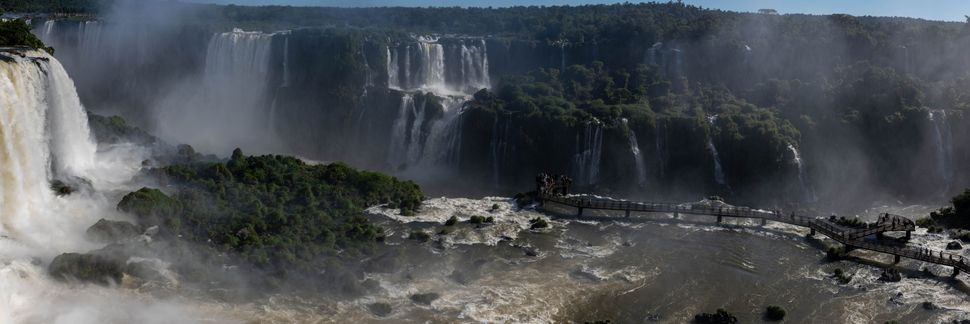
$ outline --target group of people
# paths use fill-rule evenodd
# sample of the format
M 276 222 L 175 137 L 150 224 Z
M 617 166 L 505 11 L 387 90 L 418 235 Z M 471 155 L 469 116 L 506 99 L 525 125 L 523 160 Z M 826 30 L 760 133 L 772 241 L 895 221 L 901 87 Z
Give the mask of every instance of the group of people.
M 564 175 L 553 176 L 545 173 L 539 173 L 536 178 L 536 183 L 539 196 L 548 195 L 567 195 L 572 184 L 572 179 Z
M 940 258 L 944 258 L 944 252 L 942 251 L 937 252 L 927 248 L 919 248 L 917 251 L 917 256 L 926 255 L 932 257 L 936 256 L 937 253 Z M 964 261 L 962 255 L 958 255 L 958 259 L 955 260 L 953 254 L 948 254 L 949 261 L 957 261 L 961 263 L 965 262 Z

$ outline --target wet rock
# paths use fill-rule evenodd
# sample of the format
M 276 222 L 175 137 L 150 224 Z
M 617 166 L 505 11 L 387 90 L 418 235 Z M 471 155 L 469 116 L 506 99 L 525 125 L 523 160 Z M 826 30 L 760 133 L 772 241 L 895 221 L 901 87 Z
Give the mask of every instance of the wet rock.
M 537 257 L 539 256 L 539 252 L 537 249 L 528 247 L 524 247 L 523 250 L 526 256 L 533 257 Z
M 102 285 L 109 285 L 120 283 L 123 277 L 124 264 L 118 260 L 95 254 L 64 253 L 54 258 L 49 267 L 49 272 L 55 279 L 66 281 L 70 281 L 74 280 Z
M 380 317 L 386 317 L 392 313 L 392 307 L 388 303 L 379 302 L 373 303 L 367 306 L 368 310 L 374 315 Z
M 959 242 L 955 241 L 951 241 L 946 245 L 946 249 L 949 250 L 960 250 L 962 249 L 962 245 Z
M 434 301 L 441 297 L 438 293 L 422 293 L 418 294 L 411 295 L 410 299 L 416 304 L 425 305 L 430 305 Z
M 128 222 L 122 221 L 110 221 L 105 219 L 101 219 L 86 230 L 86 237 L 92 241 L 102 243 L 110 243 L 122 241 L 133 238 L 141 234 L 141 230 L 138 226 Z
M 940 309 L 940 307 L 933 303 L 929 301 L 925 301 L 923 302 L 922 303 L 922 307 L 923 309 L 933 311 L 931 310 L 936 310 Z
M 879 280 L 887 282 L 897 282 L 901 281 L 902 278 L 900 273 L 897 269 L 893 268 L 884 269 L 880 276 Z
M 703 313 L 695 315 L 694 323 L 703 324 L 731 324 L 738 323 L 738 319 L 733 315 L 729 313 L 723 309 L 719 309 L 714 313 Z
M 390 273 L 400 268 L 400 253 L 393 249 L 392 251 L 382 254 L 365 262 L 364 269 L 366 272 L 377 273 Z
M 163 272 L 164 270 L 163 266 L 158 261 L 148 260 L 142 260 L 130 262 L 126 265 L 124 272 L 129 275 L 143 280 L 150 281 L 166 282 L 174 284 Z
M 71 186 L 60 180 L 52 180 L 51 183 L 51 188 L 55 193 L 56 195 L 61 196 L 69 195 L 75 192 L 77 189 Z

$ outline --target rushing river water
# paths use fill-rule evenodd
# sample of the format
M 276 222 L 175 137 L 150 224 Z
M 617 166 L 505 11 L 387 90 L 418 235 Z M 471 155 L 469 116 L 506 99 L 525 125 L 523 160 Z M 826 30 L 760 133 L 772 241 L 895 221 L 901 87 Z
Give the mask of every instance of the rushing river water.
M 851 252 L 861 260 L 829 262 L 825 260 L 824 247 L 836 243 L 823 237 L 805 238 L 809 230 L 775 222 L 763 227 L 757 221 L 727 220 L 720 226 L 710 217 L 686 216 L 676 219 L 666 214 L 638 215 L 631 221 L 552 219 L 548 229 L 529 230 L 529 219 L 548 216 L 529 209 L 518 210 L 505 198 L 459 199 L 429 199 L 419 215 L 407 217 L 379 207 L 369 209 L 372 219 L 389 230 L 387 244 L 395 257 L 383 264 L 393 267 L 386 273 L 366 273 L 364 278 L 374 286 L 373 292 L 353 300 L 317 301 L 278 296 L 244 307 L 237 312 L 267 321 L 298 321 L 405 322 L 451 323 L 456 322 L 581 322 L 608 319 L 615 323 L 684 323 L 698 313 L 724 308 L 737 316 L 742 323 L 760 322 L 766 305 L 780 305 L 788 311 L 787 322 L 847 323 L 900 322 L 946 322 L 970 317 L 970 296 L 965 274 L 951 280 L 948 268 L 904 259 L 900 266 L 904 279 L 898 283 L 879 281 L 882 267 L 891 263 L 892 257 L 864 251 Z M 943 236 L 920 229 L 913 235 L 913 242 L 940 249 L 949 241 Z M 889 211 L 917 216 L 931 208 L 914 206 L 907 208 L 879 207 L 869 212 Z M 853 277 L 848 284 L 839 284 L 830 274 L 838 267 Z M 465 222 L 472 216 L 494 216 L 495 224 L 475 225 Z M 433 234 L 426 243 L 406 238 L 415 230 Z M 461 221 L 450 228 L 442 224 L 453 215 Z M 939 309 L 925 310 L 925 301 L 931 302 Z M 420 299 L 422 294 L 437 294 L 438 298 Z M 924 267 L 936 275 L 921 274 Z

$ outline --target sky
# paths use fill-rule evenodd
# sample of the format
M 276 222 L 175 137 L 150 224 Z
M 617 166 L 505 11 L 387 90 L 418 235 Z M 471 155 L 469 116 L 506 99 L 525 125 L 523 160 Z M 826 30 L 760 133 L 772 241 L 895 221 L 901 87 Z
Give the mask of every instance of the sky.
M 821 14 L 844 13 L 854 15 L 895 16 L 914 17 L 934 20 L 965 21 L 964 15 L 970 15 L 970 0 L 798 0 L 684 0 L 683 2 L 708 8 L 752 12 L 762 8 L 770 8 L 782 13 L 798 13 Z M 590 0 L 429 0 L 182 0 L 192 2 L 251 5 L 338 6 L 342 7 L 373 6 L 474 6 L 483 7 L 488 6 L 499 7 L 517 5 L 572 5 L 614 3 L 620 3 L 625 1 Z

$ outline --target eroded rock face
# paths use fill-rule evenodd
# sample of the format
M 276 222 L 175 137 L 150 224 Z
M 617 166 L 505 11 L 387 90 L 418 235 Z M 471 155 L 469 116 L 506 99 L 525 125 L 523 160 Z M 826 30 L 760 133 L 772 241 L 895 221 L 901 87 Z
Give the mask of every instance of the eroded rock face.
M 128 222 L 120 221 L 111 221 L 104 219 L 100 219 L 99 221 L 87 229 L 86 234 L 87 238 L 92 241 L 102 243 L 113 243 L 122 241 L 136 237 L 142 233 L 142 229 L 138 226 Z
M 883 281 L 890 282 L 897 282 L 901 281 L 902 277 L 900 273 L 897 269 L 893 268 L 889 268 L 889 269 L 884 270 L 881 274 L 879 279 Z
M 120 283 L 123 277 L 124 264 L 118 260 L 95 254 L 65 253 L 54 258 L 49 267 L 49 272 L 54 278 L 64 281 L 77 281 L 89 283 L 93 283 L 106 286 Z
M 441 297 L 438 293 L 421 293 L 419 294 L 415 294 L 410 297 L 412 301 L 418 304 L 423 305 L 430 305 L 434 301 Z

